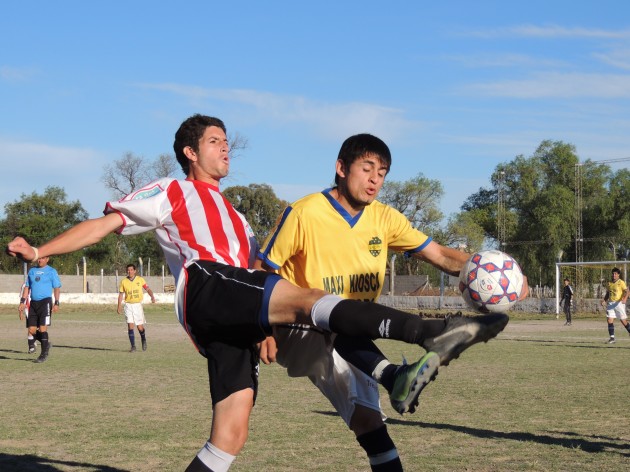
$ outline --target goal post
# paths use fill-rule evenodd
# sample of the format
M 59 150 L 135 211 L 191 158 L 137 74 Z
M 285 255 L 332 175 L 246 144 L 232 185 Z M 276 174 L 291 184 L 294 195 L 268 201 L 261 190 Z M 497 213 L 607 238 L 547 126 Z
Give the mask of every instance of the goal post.
M 603 283 L 610 280 L 610 271 L 615 267 L 619 268 L 622 272 L 622 276 L 623 280 L 627 280 L 628 260 L 623 260 L 619 261 L 601 261 L 579 262 L 557 262 L 555 265 L 555 311 L 557 316 L 560 312 L 560 300 L 563 283 L 563 278 L 568 278 L 572 283 L 574 290 L 574 299 L 590 298 L 598 296 L 594 287 L 598 285 L 602 289 L 604 289 Z M 583 276 L 579 278 L 582 282 L 583 286 L 576 286 L 576 272 L 586 268 L 591 269 L 591 274 L 585 277 Z M 604 278 L 603 273 L 604 269 L 608 270 Z M 599 274 L 595 271 L 599 268 Z

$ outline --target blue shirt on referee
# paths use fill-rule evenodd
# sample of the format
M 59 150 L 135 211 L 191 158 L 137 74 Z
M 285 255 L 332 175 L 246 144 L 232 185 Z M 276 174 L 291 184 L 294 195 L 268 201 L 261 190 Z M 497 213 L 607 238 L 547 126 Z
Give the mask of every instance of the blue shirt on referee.
M 26 285 L 30 291 L 31 300 L 38 301 L 51 297 L 53 289 L 61 287 L 61 282 L 57 272 L 53 267 L 47 265 L 43 267 L 34 267 L 29 270 L 26 281 Z

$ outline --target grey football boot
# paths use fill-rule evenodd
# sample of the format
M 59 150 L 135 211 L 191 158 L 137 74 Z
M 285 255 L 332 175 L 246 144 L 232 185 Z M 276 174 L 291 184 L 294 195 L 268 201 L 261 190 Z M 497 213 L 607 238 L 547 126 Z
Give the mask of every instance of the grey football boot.
M 473 345 L 480 342 L 485 342 L 497 336 L 505 327 L 508 324 L 509 318 L 506 314 L 498 313 L 474 316 L 475 317 L 453 316 L 449 315 L 445 320 L 445 329 L 438 335 L 432 338 L 425 339 L 421 345 L 427 351 L 431 351 L 437 353 L 440 358 L 440 364 L 444 366 L 448 365 L 451 360 L 458 358 L 461 353 L 468 348 Z

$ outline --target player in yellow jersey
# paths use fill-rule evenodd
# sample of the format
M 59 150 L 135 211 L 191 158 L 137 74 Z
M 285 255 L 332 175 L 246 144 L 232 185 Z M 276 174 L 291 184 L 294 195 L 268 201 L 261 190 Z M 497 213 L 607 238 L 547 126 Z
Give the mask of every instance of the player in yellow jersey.
M 606 308 L 609 337 L 608 344 L 615 344 L 614 323 L 615 318 L 619 318 L 622 324 L 630 335 L 630 324 L 627 319 L 626 308 L 626 304 L 628 296 L 628 289 L 626 284 L 620 277 L 620 270 L 616 267 L 612 269 L 612 281 L 608 282 L 607 291 L 601 304 Z
M 275 229 L 266 240 L 259 254 L 262 265 L 300 286 L 321 289 L 348 299 L 375 301 L 381 293 L 385 275 L 388 248 L 420 258 L 453 275 L 457 275 L 470 255 L 463 252 L 439 245 L 426 235 L 412 227 L 408 219 L 398 211 L 376 200 L 391 165 L 391 155 L 386 143 L 368 133 L 349 137 L 342 145 L 336 164 L 335 187 L 302 198 L 287 208 L 280 217 Z M 408 366 L 397 366 L 390 363 L 371 340 L 332 335 L 306 326 L 274 326 L 274 337 L 261 346 L 261 359 L 266 363 L 276 360 L 286 368 L 290 376 L 307 376 L 329 400 L 352 431 L 367 455 L 373 471 L 401 471 L 402 465 L 395 446 L 387 431 L 381 411 L 377 381 L 389 391 L 392 405 L 399 413 L 414 411 L 421 391 L 435 375 L 439 358 L 431 351 L 417 362 Z M 424 320 L 426 328 L 435 336 L 444 330 L 445 320 Z M 407 376 L 402 387 L 395 383 Z M 373 372 L 371 377 L 363 372 Z
M 117 313 L 125 315 L 128 326 L 128 335 L 131 345 L 130 352 L 136 352 L 135 342 L 134 329 L 136 326 L 141 337 L 142 350 L 146 351 L 147 348 L 144 311 L 142 304 L 144 294 L 143 290 L 146 290 L 154 304 L 156 298 L 144 279 L 140 276 L 136 275 L 137 271 L 135 264 L 128 264 L 126 268 L 127 272 L 127 276 L 121 281 L 119 289 L 118 306 Z

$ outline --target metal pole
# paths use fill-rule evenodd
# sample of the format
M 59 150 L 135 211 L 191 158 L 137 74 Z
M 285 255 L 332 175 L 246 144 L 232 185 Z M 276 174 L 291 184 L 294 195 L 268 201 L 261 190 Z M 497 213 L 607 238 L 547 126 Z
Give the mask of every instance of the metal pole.
M 84 257 L 82 257 L 83 267 L 83 293 L 87 293 L 87 277 L 86 268 L 87 270 L 86 258 Z

